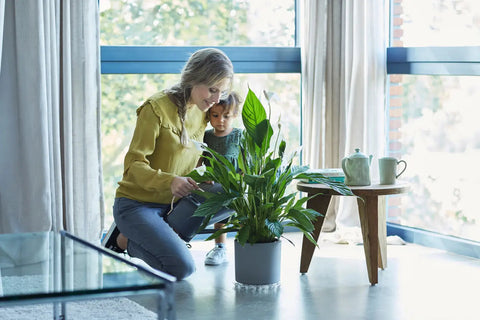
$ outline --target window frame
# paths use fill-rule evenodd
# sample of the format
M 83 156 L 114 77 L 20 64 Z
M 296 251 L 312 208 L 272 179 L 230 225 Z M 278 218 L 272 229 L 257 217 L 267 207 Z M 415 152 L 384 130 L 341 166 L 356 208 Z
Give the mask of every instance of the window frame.
M 480 46 L 470 46 L 466 47 L 387 47 L 387 74 L 401 74 L 424 75 L 480 75 Z
M 190 46 L 186 47 L 164 46 L 101 46 L 101 74 L 150 74 L 154 73 L 169 74 L 175 74 L 179 73 L 191 54 L 197 50 L 206 46 Z M 301 56 L 300 47 L 234 47 L 218 46 L 214 48 L 220 49 L 228 55 L 232 62 L 236 73 L 301 73 Z

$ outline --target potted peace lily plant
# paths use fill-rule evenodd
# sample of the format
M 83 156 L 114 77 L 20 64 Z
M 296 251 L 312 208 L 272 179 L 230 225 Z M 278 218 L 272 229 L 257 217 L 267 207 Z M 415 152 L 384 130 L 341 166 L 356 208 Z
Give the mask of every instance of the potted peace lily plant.
M 286 142 L 280 138 L 280 127 L 276 135 L 263 105 L 250 88 L 242 109 L 242 119 L 244 126 L 243 136 L 239 146 L 240 150 L 238 159 L 239 173 L 230 161 L 207 146 L 203 146 L 205 158 L 209 159 L 209 165 L 191 172 L 190 176 L 198 182 L 213 181 L 222 185 L 224 193 L 212 193 L 204 191 L 197 192 L 207 199 L 195 211 L 194 216 L 205 217 L 201 229 L 206 227 L 214 214 L 225 207 L 234 211 L 226 227 L 215 232 L 207 240 L 214 239 L 222 233 L 235 232 L 235 265 L 236 281 L 245 284 L 271 284 L 279 281 L 280 273 L 280 241 L 283 236 L 285 227 L 290 226 L 299 229 L 312 243 L 317 244 L 312 235 L 314 228 L 313 222 L 322 213 L 303 207 L 311 197 L 298 198 L 296 193 L 286 188 L 294 181 L 301 179 L 326 184 L 341 194 L 352 195 L 351 191 L 345 184 L 331 180 L 321 174 L 309 171 L 309 167 L 294 165 L 293 161 L 297 154 L 286 156 Z M 262 261 L 266 258 L 272 258 L 277 260 L 270 263 Z M 243 257 L 242 254 L 255 254 L 255 257 Z M 264 93 L 270 107 L 269 97 Z M 265 271 L 260 270 L 265 267 Z

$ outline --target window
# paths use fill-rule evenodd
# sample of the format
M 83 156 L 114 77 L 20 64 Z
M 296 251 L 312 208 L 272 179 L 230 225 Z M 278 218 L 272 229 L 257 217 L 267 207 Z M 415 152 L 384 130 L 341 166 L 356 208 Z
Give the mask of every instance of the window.
M 272 0 L 258 1 L 236 0 L 227 1 L 209 0 L 198 1 L 186 0 L 175 1 L 133 0 L 100 0 L 102 87 L 102 155 L 107 224 L 113 220 L 111 211 L 115 190 L 123 172 L 123 159 L 129 145 L 136 117 L 135 110 L 150 95 L 175 83 L 184 64 L 191 53 L 204 46 L 215 46 L 223 50 L 233 62 L 236 75 L 234 87 L 245 98 L 249 86 L 259 97 L 263 89 L 272 93 L 272 120 L 281 119 L 283 134 L 291 151 L 300 145 L 300 96 L 301 76 L 300 49 L 296 44 L 296 12 L 297 4 L 295 0 Z M 269 7 L 269 15 L 264 15 L 264 7 Z
M 479 173 L 475 166 L 480 160 L 480 130 L 476 121 L 478 113 L 477 101 L 479 97 L 478 88 L 480 84 L 480 47 L 473 47 L 480 45 L 480 2 L 475 0 L 423 1 L 402 0 L 392 1 L 391 32 L 391 46 L 387 52 L 387 70 L 390 75 L 389 124 L 388 154 L 408 161 L 407 175 L 412 183 L 412 193 L 407 197 L 403 197 L 399 206 L 400 198 L 392 197 L 389 201 L 389 221 L 473 240 L 480 240 L 480 214 L 476 193 L 480 185 Z

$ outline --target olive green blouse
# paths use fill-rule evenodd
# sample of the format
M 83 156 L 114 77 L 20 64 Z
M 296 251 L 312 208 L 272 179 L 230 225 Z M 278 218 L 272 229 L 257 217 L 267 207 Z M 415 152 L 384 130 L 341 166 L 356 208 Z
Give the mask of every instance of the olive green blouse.
M 137 121 L 129 149 L 125 157 L 123 177 L 116 191 L 116 197 L 124 197 L 139 201 L 167 204 L 171 202 L 173 196 L 170 187 L 172 180 L 175 176 L 184 176 L 194 169 L 198 161 L 201 151 L 195 147 L 192 140 L 187 147 L 183 146 L 180 141 L 181 129 L 181 122 L 177 112 L 177 107 L 164 93 L 160 92 L 149 98 L 142 106 L 137 109 Z M 202 141 L 207 123 L 206 114 L 195 106 L 188 109 L 185 124 L 190 139 L 197 141 Z

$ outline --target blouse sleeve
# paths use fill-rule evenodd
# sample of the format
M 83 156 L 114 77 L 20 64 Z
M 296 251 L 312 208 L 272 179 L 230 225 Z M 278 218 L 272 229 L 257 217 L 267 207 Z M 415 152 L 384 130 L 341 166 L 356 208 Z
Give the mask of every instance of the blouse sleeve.
M 138 115 L 136 125 L 128 153 L 125 158 L 125 170 L 124 175 L 129 175 L 129 180 L 148 191 L 155 191 L 159 192 L 170 191 L 171 180 L 176 176 L 171 173 L 163 172 L 160 170 L 156 170 L 151 167 L 148 157 L 154 153 L 157 138 L 159 137 L 161 124 L 161 120 L 154 112 L 151 104 L 148 102 L 137 110 Z

